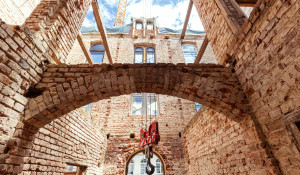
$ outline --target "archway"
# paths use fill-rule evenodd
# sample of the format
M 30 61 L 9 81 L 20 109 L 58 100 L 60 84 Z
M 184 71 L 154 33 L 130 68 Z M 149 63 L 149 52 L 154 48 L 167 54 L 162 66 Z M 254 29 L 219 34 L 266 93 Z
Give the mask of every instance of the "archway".
M 131 154 L 126 163 L 124 175 L 131 175 L 135 173 L 131 173 L 128 171 L 132 171 L 130 169 L 131 163 L 133 163 L 133 172 L 134 170 L 141 174 L 144 169 L 143 168 L 143 161 L 147 159 L 144 158 L 143 151 L 145 150 L 139 150 Z M 151 163 L 156 167 L 154 175 L 165 175 L 166 173 L 166 166 L 163 158 L 158 152 L 154 151 L 153 158 L 151 159 Z M 141 170 L 142 171 L 139 171 L 139 167 Z M 134 167 L 137 165 L 138 167 Z
M 40 127 L 65 114 L 75 109 L 90 103 L 111 97 L 127 94 L 144 92 L 169 95 L 193 101 L 209 107 L 217 111 L 225 114 L 230 118 L 236 121 L 243 120 L 248 110 L 247 101 L 243 92 L 234 73 L 232 73 L 231 68 L 212 64 L 189 65 L 183 64 L 167 64 L 162 63 L 158 64 L 120 64 L 108 65 L 104 64 L 91 66 L 87 65 L 51 65 L 44 74 L 41 82 L 35 88 L 43 92 L 40 95 L 29 100 L 29 104 L 26 109 L 25 114 L 25 122 L 29 123 L 35 126 Z

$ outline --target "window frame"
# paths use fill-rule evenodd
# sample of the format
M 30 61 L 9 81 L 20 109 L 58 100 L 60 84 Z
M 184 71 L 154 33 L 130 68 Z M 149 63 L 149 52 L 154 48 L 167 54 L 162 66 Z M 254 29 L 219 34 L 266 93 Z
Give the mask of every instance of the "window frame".
M 154 23 L 151 21 L 152 22 L 148 21 L 146 25 L 146 30 L 154 30 Z M 147 27 L 149 26 L 151 25 L 153 27 L 150 29 Z
M 191 62 L 187 62 L 185 55 L 185 53 L 195 53 L 195 57 L 193 62 L 192 62 L 193 64 L 197 56 L 198 52 L 198 50 L 195 44 L 189 43 L 183 43 L 182 46 L 182 50 L 184 57 L 186 65 L 187 64 Z M 185 46 L 193 46 L 195 49 L 195 51 L 184 51 L 183 47 Z
M 137 46 L 135 46 L 134 49 L 134 55 L 133 64 L 140 64 L 149 63 L 147 62 L 148 58 L 148 53 L 153 53 L 154 55 L 154 62 L 151 64 L 155 64 L 157 63 L 156 58 L 156 51 L 155 47 Z M 142 48 L 143 50 L 143 54 L 142 54 L 143 56 L 142 61 L 144 62 L 140 63 L 136 63 L 136 53 L 138 52 L 142 52 L 140 51 L 136 51 L 137 48 Z M 154 50 L 152 51 L 148 51 L 148 49 L 152 49 L 151 48 Z
M 135 25 L 135 29 L 138 30 L 143 30 L 144 29 L 144 25 L 143 22 L 139 21 L 136 21 Z M 141 24 L 141 29 L 139 29 L 137 28 L 138 24 Z
M 147 159 L 142 159 L 140 163 L 141 163 L 140 166 L 141 164 L 140 169 L 141 167 L 140 171 L 141 175 L 147 174 L 146 173 L 147 163 Z M 143 165 L 145 165 L 144 169 L 144 173 L 142 170 Z
M 130 115 L 133 116 L 144 116 L 148 115 L 155 116 L 155 114 L 148 114 L 147 105 L 147 99 L 148 97 L 152 97 L 155 96 L 156 98 L 157 109 L 156 107 L 157 112 L 156 116 L 159 116 L 160 115 L 159 110 L 160 112 L 159 103 L 159 98 L 158 94 L 152 93 L 132 93 L 130 99 L 131 97 L 130 106 Z M 142 113 L 141 115 L 137 115 L 132 113 L 133 108 L 132 106 L 133 98 L 136 96 L 142 96 Z
M 94 59 L 92 58 L 93 59 L 93 61 L 95 64 L 99 64 L 103 63 L 105 54 L 105 48 L 104 45 L 101 43 L 93 43 L 95 44 L 91 45 L 89 52 L 90 52 L 91 56 L 92 57 L 92 52 L 100 53 L 103 52 L 102 62 L 98 63 L 100 62 L 95 62 Z M 102 45 L 104 48 L 103 50 L 92 50 L 93 47 L 97 45 Z
M 156 174 L 162 174 L 162 164 L 160 159 L 158 158 L 155 163 L 155 168 Z M 157 166 L 159 162 L 159 166 L 160 172 L 157 172 L 158 169 Z
M 128 170 L 127 174 L 129 175 L 133 175 L 134 171 L 134 162 L 132 159 L 128 165 Z M 130 171 L 130 167 L 132 164 L 132 173 L 128 172 Z

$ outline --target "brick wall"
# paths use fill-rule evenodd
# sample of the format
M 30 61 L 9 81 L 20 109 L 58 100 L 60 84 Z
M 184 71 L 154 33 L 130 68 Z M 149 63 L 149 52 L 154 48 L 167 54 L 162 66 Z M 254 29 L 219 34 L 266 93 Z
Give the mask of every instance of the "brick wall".
M 111 175 L 124 174 L 126 162 L 130 156 L 130 155 L 139 150 L 138 146 L 140 135 L 139 133 L 143 122 L 145 123 L 145 117 L 130 115 L 131 95 L 123 95 L 118 97 L 113 97 L 107 100 L 102 100 L 93 104 L 91 115 L 96 122 L 104 129 L 106 134 L 111 134 L 107 142 L 107 149 L 105 157 L 104 170 L 104 174 Z M 166 164 L 166 174 L 171 175 L 184 174 L 184 165 L 182 145 L 183 139 L 179 137 L 179 133 L 181 133 L 184 127 L 196 112 L 195 105 L 193 102 L 165 95 L 158 95 L 158 104 L 159 114 L 156 118 L 159 123 L 159 129 L 161 137 L 161 141 L 158 146 L 155 147 L 155 151 L 159 152 L 162 156 Z M 135 139 L 130 139 L 129 134 L 131 130 L 135 133 Z
M 214 174 L 253 174 L 258 175 L 275 174 L 280 173 L 275 160 L 267 155 L 265 151 L 264 146 L 260 139 L 253 122 L 249 117 L 243 121 L 238 123 L 229 119 L 224 115 L 205 107 L 203 107 L 194 117 L 184 130 L 185 167 L 186 169 L 186 174 L 200 175 L 201 174 L 205 175 Z
M 246 19 L 246 15 L 244 13 L 239 7 L 235 1 L 231 0 L 213 0 L 209 1 L 197 0 L 193 0 L 195 6 L 206 32 L 209 41 L 212 46 L 214 53 L 215 54 L 219 64 L 225 65 L 226 53 L 234 38 L 234 37 L 238 32 Z
M 296 114 L 300 107 L 300 100 L 299 96 L 300 92 L 299 86 L 300 74 L 300 65 L 299 52 L 300 48 L 299 41 L 300 37 L 299 30 L 299 20 L 300 14 L 299 10 L 300 2 L 295 0 L 293 1 L 285 1 L 274 0 L 270 1 L 261 1 L 252 12 L 248 20 L 242 28 L 241 32 L 228 52 L 232 57 L 232 62 L 236 63 L 235 68 L 239 80 L 251 103 L 257 121 L 260 125 L 271 150 L 275 157 L 279 162 L 283 174 L 299 174 L 300 157 L 299 148 L 288 126 L 296 120 L 289 121 L 290 116 L 297 118 Z
M 25 21 L 30 15 L 35 8 L 41 1 L 41 0 L 9 0 L 5 1 L 1 1 L 0 4 L 0 15 L 2 20 L 11 25 L 22 25 Z
M 87 166 L 86 174 L 102 174 L 104 158 L 106 147 L 106 136 L 101 132 L 97 130 L 84 118 L 83 114 L 76 110 L 64 116 L 39 129 L 36 135 L 29 158 L 28 156 L 24 161 L 23 174 L 35 174 L 44 173 L 53 174 L 51 173 L 59 174 L 63 174 L 67 163 L 76 164 Z
M 156 57 L 156 61 L 159 63 L 185 63 L 185 62 L 181 46 L 185 43 L 189 43 L 194 44 L 199 51 L 205 36 L 191 36 L 187 35 L 184 40 L 179 40 L 180 35 L 169 35 L 170 39 L 165 39 L 163 34 L 159 34 L 156 38 L 152 39 L 147 39 L 140 37 L 136 39 L 132 38 L 131 35 L 122 35 L 122 37 L 118 34 L 108 34 L 108 41 L 111 53 L 114 63 L 134 63 L 134 48 L 135 44 L 146 43 L 144 44 L 150 43 L 154 45 Z M 67 63 L 70 64 L 88 63 L 84 55 L 78 42 L 76 41 L 72 48 L 70 53 L 67 58 Z M 83 34 L 82 38 L 88 50 L 93 44 L 102 43 L 100 34 Z M 206 50 L 200 63 L 217 63 L 214 54 L 210 45 L 209 45 Z M 106 54 L 104 58 L 104 63 L 109 63 Z

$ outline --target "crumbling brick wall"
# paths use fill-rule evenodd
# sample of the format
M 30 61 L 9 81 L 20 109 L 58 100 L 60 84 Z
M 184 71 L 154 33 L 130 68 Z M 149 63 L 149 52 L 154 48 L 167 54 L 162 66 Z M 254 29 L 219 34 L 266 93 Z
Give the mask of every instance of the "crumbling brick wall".
M 83 114 L 76 110 L 64 116 L 39 129 L 36 135 L 29 157 L 25 158 L 24 163 L 23 172 L 24 174 L 47 173 L 64 174 L 67 164 L 75 164 L 87 167 L 86 173 L 91 175 L 102 174 L 106 144 L 106 136 L 98 130 L 94 128 L 94 126 L 84 118 Z
M 208 108 L 203 107 L 194 117 L 184 130 L 184 141 L 186 174 L 200 175 L 201 174 L 205 175 L 214 174 L 255 174 L 259 175 L 270 174 L 276 174 L 280 172 L 274 160 L 267 155 L 264 148 L 264 145 L 261 141 L 257 132 L 254 124 L 250 117 L 247 118 L 243 121 L 238 123 L 229 119 L 224 115 Z

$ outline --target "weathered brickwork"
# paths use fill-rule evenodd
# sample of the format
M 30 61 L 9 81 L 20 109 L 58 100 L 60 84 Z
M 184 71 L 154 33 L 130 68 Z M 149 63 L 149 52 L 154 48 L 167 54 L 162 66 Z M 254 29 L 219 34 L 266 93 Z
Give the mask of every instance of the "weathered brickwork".
M 289 175 L 300 174 L 299 132 L 293 123 L 299 121 L 300 99 L 299 81 L 300 77 L 300 35 L 299 31 L 300 5 L 299 0 L 259 0 L 248 20 L 233 0 L 193 0 L 204 26 L 218 63 L 227 67 L 211 64 L 185 65 L 183 55 L 181 47 L 183 43 L 191 43 L 200 48 L 204 36 L 186 36 L 185 40 L 180 40 L 178 35 L 157 34 L 153 39 L 142 38 L 142 32 L 136 32 L 137 36 L 108 34 L 108 40 L 113 60 L 116 64 L 110 65 L 104 64 L 90 66 L 84 63 L 85 59 L 76 40 L 81 24 L 92 0 L 66 0 L 62 1 L 50 0 L 43 0 L 35 9 L 29 8 L 33 12 L 28 18 L 24 16 L 12 22 L 27 20 L 22 26 L 7 25 L 7 21 L 14 20 L 12 14 L 0 19 L 0 174 L 44 174 L 62 173 L 68 162 L 76 161 L 88 167 L 88 173 L 103 174 L 122 174 L 127 159 L 136 149 L 137 139 L 128 139 L 129 128 L 138 134 L 140 117 L 129 115 L 130 96 L 124 94 L 143 92 L 158 93 L 161 101 L 159 119 L 161 124 L 162 143 L 156 148 L 166 161 L 168 174 L 282 174 Z M 155 47 L 157 64 L 133 64 L 134 46 L 142 46 Z M 178 135 L 186 124 L 194 115 L 193 102 L 198 102 L 210 108 L 195 115 L 185 132 L 185 143 Z M 88 49 L 94 44 L 102 42 L 98 34 L 85 34 L 83 37 Z M 91 117 L 83 117 L 77 109 L 94 101 Z M 217 63 L 210 58 L 214 56 L 209 49 L 202 60 L 205 63 Z M 0 10 L 0 15 L 14 9 L 12 5 Z M 77 65 L 47 65 L 50 63 L 69 63 Z M 111 134 L 107 150 L 105 134 Z M 109 62 L 105 56 L 104 63 Z
M 131 95 L 123 95 L 118 97 L 113 97 L 107 100 L 102 100 L 93 104 L 91 114 L 95 121 L 105 129 L 105 133 L 110 135 L 107 144 L 107 150 L 105 158 L 104 170 L 104 174 L 111 175 L 124 174 L 125 166 L 126 162 L 130 156 L 130 155 L 139 150 L 138 144 L 139 142 L 139 133 L 141 128 L 145 123 L 145 117 L 139 116 L 134 116 L 130 115 Z M 159 128 L 161 136 L 161 140 L 158 146 L 155 147 L 155 151 L 161 154 L 165 161 L 167 170 L 166 175 L 175 174 L 184 174 L 184 166 L 182 144 L 182 139 L 178 136 L 190 119 L 196 112 L 194 103 L 190 101 L 163 95 L 158 95 L 158 105 L 159 113 L 156 117 L 152 116 L 152 121 L 156 119 L 159 123 Z M 130 131 L 135 132 L 135 139 L 130 139 L 129 136 Z M 149 122 L 149 115 L 148 117 L 148 124 Z
M 105 65 L 107 64 L 89 66 L 89 65 L 51 65 L 44 74 L 44 79 L 35 87 L 44 90 L 43 94 L 35 98 L 30 99 L 28 107 L 25 113 L 25 121 L 29 122 L 37 126 L 42 126 L 47 123 L 51 122 L 52 119 L 60 116 L 89 103 L 114 96 L 126 94 L 144 92 L 170 95 L 200 103 L 210 107 L 225 114 L 229 117 L 237 121 L 242 120 L 248 108 L 247 102 L 244 98 L 245 95 L 239 90 L 239 86 L 234 75 L 229 68 L 212 64 L 189 65 L 183 64 L 162 64 L 164 63 L 154 64 L 149 63 L 147 64 L 121 64 Z
M 238 6 L 235 1 L 231 0 L 213 0 L 209 1 L 201 0 L 193 0 L 195 6 L 199 15 L 206 32 L 209 41 L 213 49 L 215 55 L 219 64 L 224 65 L 226 57 L 226 53 L 235 36 L 246 19 L 246 15 L 243 12 Z
M 198 112 L 184 130 L 184 136 L 185 162 L 186 174 L 200 175 L 201 174 L 205 175 L 214 174 L 249 174 L 262 175 L 279 174 L 280 172 L 274 159 L 269 157 L 266 153 L 263 144 L 260 140 L 253 122 L 250 117 L 238 123 L 227 118 L 226 116 L 211 109 L 207 109 L 204 107 Z
M 299 9 L 300 2 L 295 0 L 291 1 L 279 1 L 274 0 L 270 1 L 261 1 L 252 12 L 248 20 L 244 25 L 241 32 L 228 52 L 232 57 L 232 62 L 236 63 L 235 68 L 238 78 L 252 105 L 251 105 L 257 119 L 276 159 L 279 160 L 281 169 L 283 174 L 300 174 L 300 158 L 300 154 L 297 148 L 295 140 L 288 128 L 288 124 L 295 121 L 288 121 L 288 116 L 297 112 L 300 108 L 300 88 L 299 84 L 300 78 L 300 43 L 299 23 L 300 13 Z
M 23 173 L 25 174 L 46 173 L 53 174 L 51 173 L 63 174 L 67 163 L 72 164 L 79 164 L 87 167 L 86 173 L 91 174 L 102 174 L 103 165 L 106 146 L 106 136 L 93 128 L 93 127 L 87 120 L 83 118 L 79 112 L 76 110 L 55 120 L 38 131 L 29 157 L 25 158 L 24 162 Z
M 91 3 L 91 0 L 84 1 L 70 0 L 56 1 L 58 0 L 43 0 L 35 9 L 27 20 L 23 26 L 30 29 L 35 37 L 45 49 L 50 57 L 57 63 L 64 63 L 68 54 L 72 47 L 76 39 L 80 29 L 86 13 Z
M 28 90 L 30 86 L 40 81 L 43 70 L 43 66 L 42 61 L 47 59 L 40 53 L 38 48 L 31 42 L 30 38 L 25 35 L 22 31 L 14 31 L 6 24 L 1 20 L 0 35 L 0 104 L 0 129 L 1 136 L 0 145 L 0 152 L 2 153 L 4 148 L 7 141 L 12 135 L 17 124 L 24 110 L 28 100 L 27 98 L 23 96 Z
M 38 36 L 44 36 L 33 32 L 28 29 L 28 25 L 24 25 L 23 27 L 16 27 L 12 28 L 0 19 L 1 24 L 0 31 L 0 47 L 1 45 L 0 54 L 1 65 L 0 74 L 0 88 L 1 92 L 0 97 L 0 105 L 1 120 L 0 125 L 1 131 L 0 152 L 2 153 L 5 147 L 7 140 L 11 137 L 28 101 L 25 96 L 29 88 L 40 81 L 43 71 L 45 62 L 53 62 L 52 53 L 53 53 L 51 44 L 47 43 L 49 41 L 55 42 L 47 37 L 45 42 Z M 61 43 L 60 48 L 64 48 L 64 54 L 70 51 L 72 45 L 79 31 L 82 22 L 87 11 L 87 8 L 83 9 L 78 9 L 77 16 L 80 20 L 76 22 L 65 24 L 67 23 L 60 24 L 66 27 L 74 28 L 73 36 L 68 35 L 69 39 L 64 38 L 65 33 L 61 32 L 55 32 L 51 34 L 52 35 L 68 42 L 69 48 L 65 47 Z M 40 16 L 47 17 L 44 13 L 46 9 L 39 9 Z M 66 8 L 61 8 L 60 16 L 67 15 L 63 12 L 67 12 Z M 37 17 L 37 13 L 33 13 L 29 18 Z M 56 17 L 51 19 L 56 25 Z M 85 5 L 89 4 L 90 2 L 85 1 Z M 67 5 L 72 0 L 68 0 Z M 51 31 L 47 36 L 50 36 Z M 56 27 L 60 27 L 57 24 Z
M 14 0 L 8 0 L 6 1 L 1 1 L 0 4 L 0 13 L 1 19 L 10 25 L 22 25 L 36 7 L 41 1 L 42 0 L 20 0 L 22 1 Z

